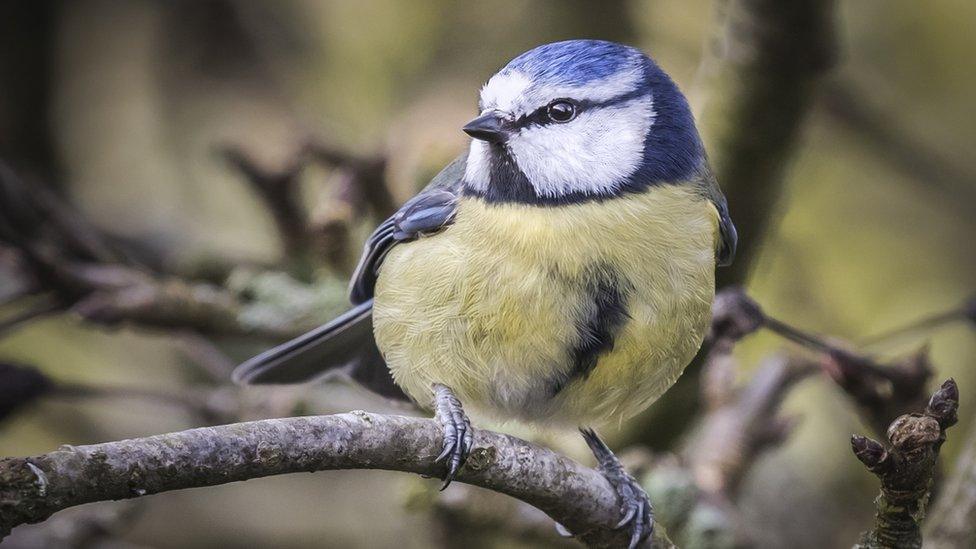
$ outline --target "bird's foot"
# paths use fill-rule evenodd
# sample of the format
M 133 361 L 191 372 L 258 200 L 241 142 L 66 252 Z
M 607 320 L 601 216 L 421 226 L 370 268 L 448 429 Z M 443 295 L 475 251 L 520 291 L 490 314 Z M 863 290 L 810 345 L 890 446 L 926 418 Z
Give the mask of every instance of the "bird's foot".
M 654 526 L 652 506 L 646 493 L 637 481 L 625 471 L 618 459 L 592 429 L 580 429 L 584 439 L 597 460 L 598 468 L 618 494 L 622 506 L 621 511 L 622 517 L 616 528 L 628 528 L 631 534 L 628 548 L 633 549 L 653 533 Z
M 458 471 L 467 459 L 473 444 L 473 432 L 470 421 L 464 412 L 461 403 L 450 388 L 441 384 L 433 384 L 435 420 L 440 423 L 444 431 L 442 452 L 434 462 L 445 461 L 447 469 L 441 490 L 446 489 L 454 479 Z

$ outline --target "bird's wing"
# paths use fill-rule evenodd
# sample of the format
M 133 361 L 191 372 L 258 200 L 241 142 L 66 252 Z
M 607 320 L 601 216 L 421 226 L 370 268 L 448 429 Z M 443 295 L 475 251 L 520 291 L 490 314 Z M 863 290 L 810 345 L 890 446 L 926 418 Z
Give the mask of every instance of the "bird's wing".
M 386 397 L 408 401 L 408 397 L 396 385 L 373 338 L 372 319 L 372 296 L 380 266 L 388 251 L 396 244 L 435 232 L 451 223 L 456 209 L 457 194 L 464 171 L 465 159 L 463 155 L 443 169 L 424 190 L 378 227 L 368 241 L 351 284 L 351 300 L 357 306 L 327 324 L 295 339 L 265 352 L 240 365 L 232 375 L 236 382 L 244 384 L 275 383 L 298 383 L 333 374 L 342 374 Z
M 434 233 L 449 225 L 453 220 L 457 208 L 458 194 L 465 167 L 465 154 L 453 161 L 438 174 L 424 190 L 407 202 L 393 215 L 380 224 L 367 241 L 363 252 L 350 284 L 350 299 L 355 304 L 361 304 L 373 298 L 374 289 L 381 265 L 389 250 L 398 243 L 413 240 L 420 236 Z
M 738 238 L 736 229 L 731 219 L 727 201 L 711 171 L 707 170 L 702 180 L 702 189 L 707 198 L 712 202 L 719 214 L 719 241 L 716 251 L 717 266 L 730 266 L 735 256 Z

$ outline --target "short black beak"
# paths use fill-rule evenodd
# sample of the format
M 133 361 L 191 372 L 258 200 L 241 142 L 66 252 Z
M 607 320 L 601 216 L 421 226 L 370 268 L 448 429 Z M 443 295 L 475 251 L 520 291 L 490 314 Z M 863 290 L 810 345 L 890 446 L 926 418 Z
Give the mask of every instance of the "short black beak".
M 510 134 L 509 125 L 508 121 L 503 114 L 497 111 L 491 111 L 472 120 L 462 128 L 464 132 L 476 139 L 498 144 L 503 143 L 509 138 Z

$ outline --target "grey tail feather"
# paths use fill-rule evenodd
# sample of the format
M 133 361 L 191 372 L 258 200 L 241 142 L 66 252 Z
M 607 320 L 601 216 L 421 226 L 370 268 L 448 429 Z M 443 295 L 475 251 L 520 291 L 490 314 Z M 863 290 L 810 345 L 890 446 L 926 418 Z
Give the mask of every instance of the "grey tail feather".
M 238 366 L 232 374 L 233 382 L 240 384 L 279 384 L 300 383 L 323 377 L 330 373 L 346 375 L 372 391 L 388 398 L 410 401 L 395 383 L 375 343 L 372 326 L 372 300 L 368 300 L 324 325 L 283 344 L 262 353 Z

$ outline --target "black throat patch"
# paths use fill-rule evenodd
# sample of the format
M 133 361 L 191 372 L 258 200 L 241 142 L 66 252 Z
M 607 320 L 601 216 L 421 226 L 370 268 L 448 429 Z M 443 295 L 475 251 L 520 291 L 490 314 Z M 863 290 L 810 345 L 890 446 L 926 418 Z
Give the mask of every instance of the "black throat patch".
M 463 193 L 467 196 L 474 196 L 479 197 L 491 203 L 540 203 L 541 199 L 536 194 L 526 175 L 520 169 L 514 159 L 504 145 L 493 144 L 489 146 L 489 186 L 484 192 L 474 190 L 467 185 L 463 185 Z

